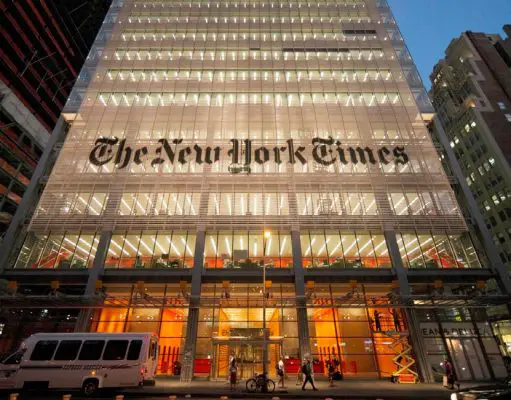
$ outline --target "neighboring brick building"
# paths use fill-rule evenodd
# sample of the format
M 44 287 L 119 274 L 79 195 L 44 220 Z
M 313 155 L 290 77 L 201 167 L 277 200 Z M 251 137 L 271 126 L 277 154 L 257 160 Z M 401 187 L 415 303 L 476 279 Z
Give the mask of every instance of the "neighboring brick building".
M 47 141 L 66 102 L 78 74 L 107 12 L 111 0 L 23 0 L 0 0 L 0 34 L 2 38 L 0 46 L 0 236 L 4 233 L 20 202 Z
M 446 51 L 446 57 L 436 65 L 431 76 L 432 86 L 431 95 L 440 120 L 447 135 L 452 149 L 466 181 L 473 195 L 497 246 L 501 260 L 509 267 L 511 263 L 511 71 L 511 26 L 507 24 L 504 28 L 509 38 L 504 39 L 496 34 L 465 32 L 458 38 L 452 41 Z M 460 203 L 464 203 L 465 199 L 459 199 Z

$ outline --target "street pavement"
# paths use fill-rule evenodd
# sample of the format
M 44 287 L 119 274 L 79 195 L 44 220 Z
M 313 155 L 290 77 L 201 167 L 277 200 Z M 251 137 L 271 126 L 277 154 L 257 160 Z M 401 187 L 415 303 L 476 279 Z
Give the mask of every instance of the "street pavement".
M 271 399 L 275 397 L 292 400 L 296 399 L 309 400 L 330 398 L 336 400 L 407 400 L 411 399 L 418 400 L 449 400 L 451 392 L 443 388 L 438 384 L 394 384 L 387 381 L 373 380 L 353 380 L 337 381 L 334 388 L 328 388 L 328 382 L 320 380 L 316 382 L 319 391 L 302 391 L 300 386 L 296 386 L 294 380 L 287 382 L 287 387 L 276 389 L 275 393 L 269 394 L 259 394 L 247 393 L 245 389 L 245 382 L 241 382 L 236 391 L 230 392 L 229 385 L 224 382 L 216 382 L 195 380 L 190 384 L 183 384 L 174 379 L 158 379 L 155 386 L 138 389 L 108 391 L 95 398 L 113 400 L 117 394 L 124 394 L 124 400 L 134 399 L 151 400 L 168 399 L 170 395 L 176 395 L 178 400 L 185 400 L 187 394 L 191 396 L 191 400 L 218 399 L 223 395 L 228 396 L 229 400 L 264 399 Z M 18 400 L 32 400 L 45 399 L 52 400 L 61 399 L 64 392 L 22 392 Z M 73 400 L 79 400 L 83 399 L 78 392 L 68 391 Z M 0 393 L 0 399 L 4 397 Z

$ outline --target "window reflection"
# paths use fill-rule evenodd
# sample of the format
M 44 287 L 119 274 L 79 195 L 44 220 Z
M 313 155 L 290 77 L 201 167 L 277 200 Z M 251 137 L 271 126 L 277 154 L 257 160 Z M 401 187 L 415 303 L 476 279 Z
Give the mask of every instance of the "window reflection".
M 49 268 L 69 269 L 70 268 L 90 268 L 94 259 L 99 239 L 97 234 L 79 233 L 59 233 L 41 234 L 33 232 L 29 232 L 26 238 L 14 268 L 30 268 L 34 269 Z
M 467 232 L 459 234 L 453 235 L 424 233 L 397 233 L 397 242 L 403 263 L 406 267 L 413 268 L 481 268 L 481 263 L 478 257 L 469 234 Z

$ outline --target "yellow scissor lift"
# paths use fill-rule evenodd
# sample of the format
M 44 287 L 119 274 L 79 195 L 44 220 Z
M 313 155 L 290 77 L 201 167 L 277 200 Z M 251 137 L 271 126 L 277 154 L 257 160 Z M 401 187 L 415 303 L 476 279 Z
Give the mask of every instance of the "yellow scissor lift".
M 392 360 L 398 370 L 392 373 L 393 382 L 413 384 L 419 381 L 418 373 L 411 368 L 417 363 L 411 354 L 413 348 L 408 342 L 409 331 L 398 331 L 392 330 L 390 331 L 383 331 L 377 332 L 386 336 L 392 340 L 390 347 L 396 354 Z

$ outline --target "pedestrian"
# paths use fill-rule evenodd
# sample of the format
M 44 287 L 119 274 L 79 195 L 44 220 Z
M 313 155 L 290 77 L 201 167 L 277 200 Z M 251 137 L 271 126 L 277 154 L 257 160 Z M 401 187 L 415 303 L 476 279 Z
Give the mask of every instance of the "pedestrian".
M 302 385 L 303 383 L 304 376 L 302 371 L 305 364 L 305 359 L 300 366 L 299 365 L 297 376 L 296 386 Z
M 444 361 L 444 367 L 445 373 L 444 380 L 443 384 L 450 389 L 453 390 L 456 379 L 456 375 L 453 364 L 451 363 L 447 357 L 446 357 Z
M 334 362 L 329 361 L 328 364 L 328 371 L 329 387 L 333 387 L 335 386 L 333 382 L 334 375 L 336 371 L 336 369 L 333 363 Z
M 231 390 L 235 390 L 237 381 L 237 369 L 236 360 L 233 356 L 229 369 L 230 375 L 230 388 Z
M 509 355 L 507 355 L 503 357 L 503 359 L 508 375 L 511 376 L 511 356 Z
M 229 370 L 227 375 L 227 379 L 226 383 L 229 384 L 230 384 L 230 367 L 232 363 L 234 358 L 235 358 L 233 353 L 229 356 L 228 367 L 229 365 Z
M 395 330 L 399 332 L 401 331 L 400 318 L 399 313 L 397 309 L 393 309 L 392 311 L 392 315 L 394 324 Z
M 374 310 L 375 331 L 380 332 L 381 330 L 381 322 L 380 317 L 381 315 L 379 311 L 378 310 Z
M 284 379 L 285 375 L 284 362 L 282 359 L 280 359 L 276 366 L 277 368 L 277 375 L 279 378 L 277 385 L 280 383 L 281 387 L 284 388 Z
M 319 390 L 315 387 L 312 375 L 313 371 L 312 366 L 310 360 L 307 360 L 305 364 L 302 367 L 302 372 L 305 376 L 304 381 L 302 386 L 302 390 L 305 390 L 305 385 L 306 387 L 307 382 L 310 382 L 314 391 L 315 391 Z

